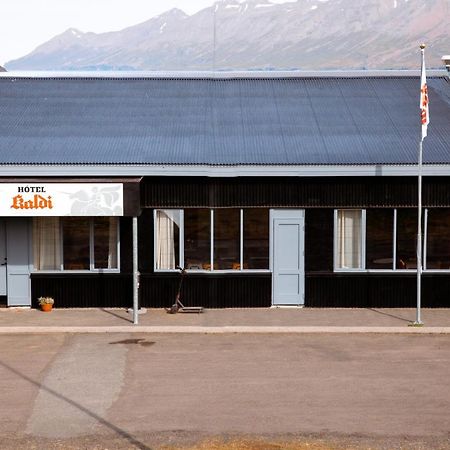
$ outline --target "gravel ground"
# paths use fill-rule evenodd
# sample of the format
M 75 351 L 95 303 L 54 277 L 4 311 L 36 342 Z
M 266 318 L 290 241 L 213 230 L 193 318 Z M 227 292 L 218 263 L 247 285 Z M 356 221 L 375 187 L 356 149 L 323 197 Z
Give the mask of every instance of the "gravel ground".
M 282 449 L 411 449 L 415 450 L 450 449 L 450 336 L 446 335 L 198 335 L 185 334 L 171 335 L 58 334 L 54 335 L 0 335 L 0 450 L 43 449 L 121 449 L 259 450 Z

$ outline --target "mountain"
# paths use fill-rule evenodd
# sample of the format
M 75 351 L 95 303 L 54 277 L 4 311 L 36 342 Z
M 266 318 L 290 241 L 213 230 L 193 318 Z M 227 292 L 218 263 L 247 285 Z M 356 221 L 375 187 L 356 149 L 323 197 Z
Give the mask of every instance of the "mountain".
M 324 69 L 348 69 L 417 68 L 420 63 L 419 43 L 427 42 L 427 67 L 442 67 L 440 57 L 450 51 L 450 34 L 447 27 L 450 14 L 450 0 L 326 0 L 298 0 L 294 3 L 273 4 L 268 0 L 221 0 L 191 16 L 178 9 L 173 9 L 140 24 L 118 31 L 98 34 L 90 32 L 85 33 L 72 28 L 41 45 L 28 55 L 5 64 L 8 70 L 208 70 L 301 69 L 305 70 Z
M 0 72 L 6 72 L 6 69 L 1 66 L 0 67 Z

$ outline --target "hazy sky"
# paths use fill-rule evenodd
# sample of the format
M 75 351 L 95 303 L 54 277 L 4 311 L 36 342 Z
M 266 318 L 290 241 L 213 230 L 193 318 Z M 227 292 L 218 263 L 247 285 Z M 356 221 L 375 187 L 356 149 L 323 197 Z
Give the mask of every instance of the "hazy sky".
M 117 30 L 145 21 L 156 15 L 175 7 L 179 8 L 188 14 L 192 14 L 212 4 L 215 0 L 0 0 L 0 66 L 8 61 L 25 55 L 42 43 L 71 27 L 84 31 L 101 32 Z M 275 0 L 276 4 L 294 0 Z
M 177 7 L 189 14 L 195 13 L 199 10 L 212 4 L 214 0 L 1 0 L 0 7 L 0 65 L 12 59 L 23 56 L 45 41 L 71 27 L 85 31 L 101 32 L 117 30 L 142 22 L 172 8 Z

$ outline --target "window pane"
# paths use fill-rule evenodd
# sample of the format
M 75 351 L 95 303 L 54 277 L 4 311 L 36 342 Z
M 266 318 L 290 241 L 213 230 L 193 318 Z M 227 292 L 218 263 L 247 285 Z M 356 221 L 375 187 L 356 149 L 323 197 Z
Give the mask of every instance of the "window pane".
M 90 220 L 87 218 L 62 218 L 63 238 L 63 262 L 65 270 L 90 270 Z
M 246 209 L 244 212 L 244 237 L 243 241 L 244 251 L 244 269 L 269 269 L 269 209 Z
M 361 245 L 361 224 L 362 210 L 338 210 L 337 237 L 337 256 L 336 260 L 337 268 L 348 268 L 353 269 L 358 268 L 362 268 Z
M 210 251 L 210 210 L 206 209 L 186 209 L 184 212 L 184 248 L 185 268 L 194 270 L 198 269 L 211 270 L 210 260 L 211 258 Z
M 181 211 L 177 210 L 158 210 L 156 213 L 156 222 L 155 226 L 157 239 L 156 240 L 156 269 L 174 269 L 180 265 L 179 248 L 180 224 Z
M 397 209 L 397 252 L 396 269 L 414 269 L 417 267 L 416 258 L 417 214 L 417 210 L 413 209 Z
M 426 268 L 429 269 L 450 269 L 450 209 L 433 209 L 428 211 L 427 238 L 427 257 Z
M 214 269 L 221 270 L 232 269 L 236 270 L 240 269 L 240 209 L 218 209 L 214 211 Z
M 393 269 L 393 238 L 394 232 L 393 225 L 394 211 L 385 209 L 366 210 L 366 268 L 371 269 Z
M 59 217 L 42 217 L 42 218 L 33 218 L 33 250 L 34 268 L 37 270 L 61 270 L 61 245 L 60 224 Z
M 118 268 L 117 248 L 118 236 L 118 222 L 116 217 L 98 217 L 94 219 L 94 264 L 95 268 L 114 269 Z

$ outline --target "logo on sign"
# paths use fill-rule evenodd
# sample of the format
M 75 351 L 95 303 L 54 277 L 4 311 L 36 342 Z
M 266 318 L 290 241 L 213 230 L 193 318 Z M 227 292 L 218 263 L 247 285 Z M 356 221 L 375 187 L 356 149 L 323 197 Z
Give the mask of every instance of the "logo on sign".
M 45 193 L 44 187 L 36 187 L 22 186 L 18 188 L 19 194 L 12 198 L 12 204 L 9 208 L 18 210 L 31 209 L 53 209 L 52 196 L 45 197 L 37 193 Z M 21 193 L 35 193 L 32 198 L 24 198 Z

